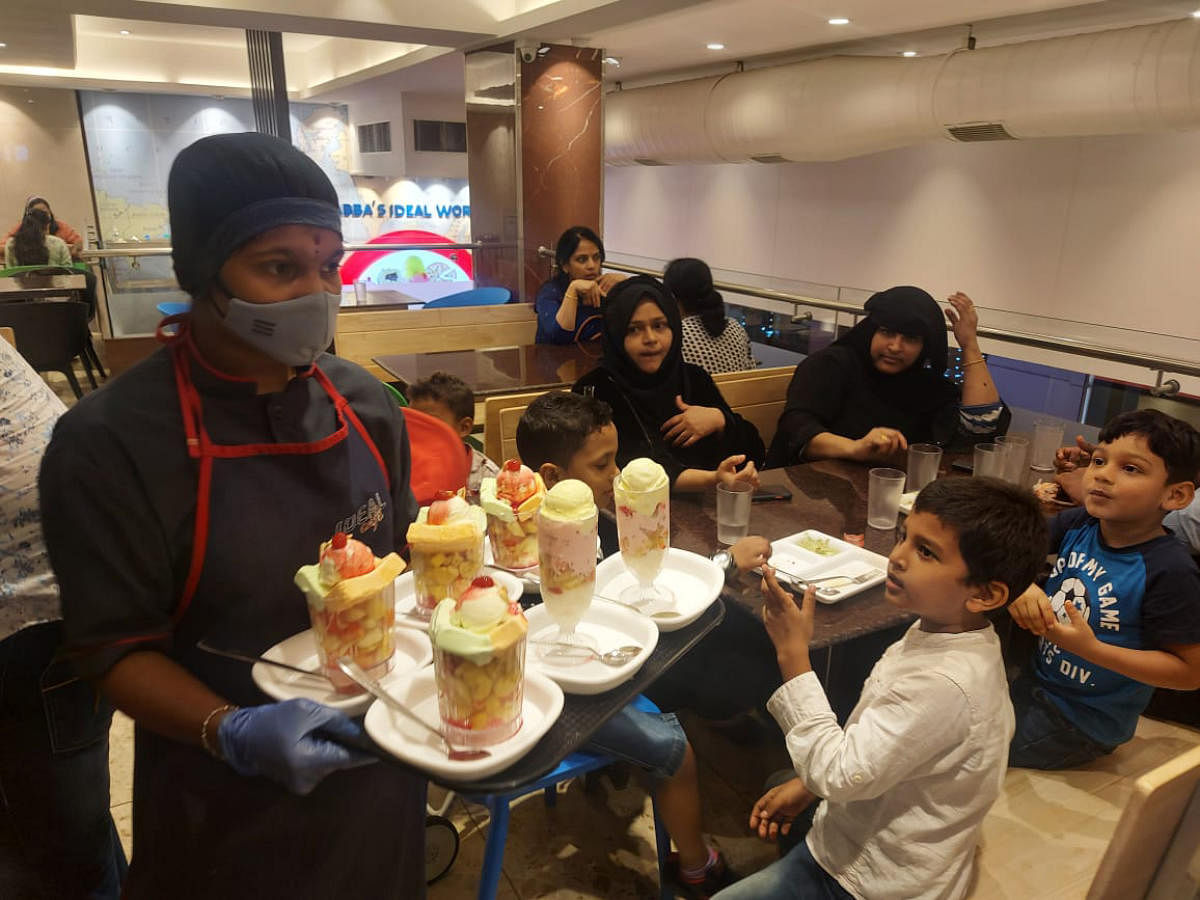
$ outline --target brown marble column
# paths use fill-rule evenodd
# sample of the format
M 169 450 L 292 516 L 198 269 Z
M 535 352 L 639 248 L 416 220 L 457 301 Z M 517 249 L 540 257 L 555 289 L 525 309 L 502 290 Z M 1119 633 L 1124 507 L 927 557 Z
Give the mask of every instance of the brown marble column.
M 603 155 L 602 50 L 545 44 L 532 62 L 524 62 L 511 43 L 466 55 L 467 141 L 473 236 L 476 241 L 517 244 L 515 250 L 475 251 L 476 283 L 506 286 L 524 302 L 532 302 L 540 285 L 550 275 L 551 263 L 537 256 L 538 246 L 553 248 L 561 231 L 578 223 L 601 231 Z
M 598 49 L 551 45 L 531 63 L 520 62 L 519 104 L 524 296 L 531 301 L 551 270 L 551 264 L 537 255 L 538 246 L 553 248 L 562 231 L 572 225 L 586 225 L 602 233 L 603 118 L 602 51 Z

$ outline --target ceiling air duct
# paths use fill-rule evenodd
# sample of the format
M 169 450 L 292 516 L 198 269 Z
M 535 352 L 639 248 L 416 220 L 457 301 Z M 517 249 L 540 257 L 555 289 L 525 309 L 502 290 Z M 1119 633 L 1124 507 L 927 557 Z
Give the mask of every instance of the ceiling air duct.
M 1189 20 L 1071 36 L 923 58 L 837 57 L 612 93 L 606 97 L 605 159 L 609 164 L 775 161 L 832 161 L 937 139 L 971 141 L 1098 135 L 1189 129 L 1200 126 L 1200 22 Z

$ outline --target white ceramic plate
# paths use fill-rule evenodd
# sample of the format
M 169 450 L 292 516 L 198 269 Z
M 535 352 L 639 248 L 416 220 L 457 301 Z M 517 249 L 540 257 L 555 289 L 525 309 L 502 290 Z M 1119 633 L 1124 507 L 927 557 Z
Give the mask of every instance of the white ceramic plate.
M 576 629 L 576 633 L 593 639 L 599 653 L 627 645 L 639 645 L 643 650 L 620 667 L 604 665 L 593 657 L 542 659 L 541 652 L 550 648 L 533 642 L 538 641 L 554 642 L 559 630 L 542 603 L 534 606 L 525 612 L 529 625 L 526 659 L 527 668 L 535 668 L 557 682 L 566 693 L 590 695 L 602 693 L 628 680 L 638 671 L 656 646 L 659 632 L 654 620 L 597 600 L 591 605 Z
M 670 610 L 680 613 L 679 619 L 652 619 L 660 631 L 668 632 L 680 629 L 696 620 L 718 597 L 724 585 L 724 572 L 712 560 L 700 555 L 676 548 L 670 548 L 659 576 L 654 585 L 669 588 L 674 595 L 672 605 L 664 607 L 653 607 L 651 611 Z M 623 591 L 637 583 L 636 578 L 628 571 L 619 552 L 598 564 L 596 572 L 596 596 L 620 600 Z
M 852 578 L 864 573 L 872 573 L 871 577 L 858 584 L 834 582 L 826 587 L 818 583 L 817 600 L 824 603 L 834 603 L 881 584 L 886 580 L 887 558 L 815 530 L 808 530 L 772 542 L 772 562 L 785 573 L 813 579 L 829 576 L 845 576 Z M 800 546 L 799 542 L 806 539 L 824 541 L 833 554 L 827 556 L 814 553 Z
M 916 497 L 919 491 L 910 491 L 902 494 L 899 503 L 899 511 L 907 515 L 911 514 Z
M 513 737 L 487 748 L 491 755 L 481 759 L 454 762 L 447 758 L 444 746 L 438 738 L 379 701 L 371 704 L 364 721 L 365 729 L 379 745 L 398 758 L 426 772 L 436 780 L 449 782 L 478 779 L 503 770 L 526 754 L 549 729 L 562 711 L 564 696 L 558 685 L 541 673 L 526 669 L 522 726 Z M 431 726 L 440 728 L 434 672 L 430 666 L 389 691 L 395 698 Z
M 398 626 L 413 629 L 428 630 L 428 620 L 415 615 L 416 602 L 414 577 L 411 569 L 397 577 L 395 581 L 395 601 L 396 621 Z M 523 592 L 523 582 L 513 575 L 504 570 L 485 567 L 480 574 L 490 576 L 505 587 L 510 602 L 518 602 Z
M 302 675 L 258 662 L 251 669 L 252 680 L 266 694 L 276 700 L 307 698 L 339 710 L 351 716 L 361 715 L 370 704 L 372 698 L 364 693 L 351 695 L 339 693 L 324 679 Z M 427 635 L 411 628 L 398 628 L 393 629 L 395 654 L 391 671 L 379 681 L 386 687 L 394 690 L 412 675 L 413 671 L 428 666 L 432 660 L 432 648 Z M 267 658 L 312 670 L 320 669 L 316 636 L 312 629 L 308 629 L 272 647 L 262 655 Z

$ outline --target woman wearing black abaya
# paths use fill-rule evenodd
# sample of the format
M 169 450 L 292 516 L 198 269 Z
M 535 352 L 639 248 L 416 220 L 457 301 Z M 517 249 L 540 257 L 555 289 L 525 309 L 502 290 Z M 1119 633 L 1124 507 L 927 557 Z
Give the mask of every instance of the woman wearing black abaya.
M 755 427 L 730 409 L 707 371 L 682 361 L 682 330 L 678 306 L 656 278 L 637 276 L 615 286 L 604 303 L 603 363 L 574 384 L 573 391 L 594 396 L 610 404 L 619 439 L 618 462 L 622 466 L 634 458 L 649 457 L 663 465 L 676 492 L 700 492 L 720 482 L 747 481 L 757 484 L 757 465 L 764 459 L 764 445 Z
M 970 297 L 960 292 L 949 297 L 950 308 L 945 312 L 963 354 L 963 384 L 961 389 L 943 376 L 947 362 L 946 329 L 940 307 L 928 293 L 916 287 L 900 286 L 873 295 L 865 305 L 868 316 L 831 346 L 810 356 L 797 367 L 768 459 L 769 466 L 791 465 L 804 460 L 839 458 L 869 461 L 886 457 L 918 441 L 953 447 L 983 441 L 1005 430 L 1010 416 L 992 381 L 977 340 L 978 317 Z

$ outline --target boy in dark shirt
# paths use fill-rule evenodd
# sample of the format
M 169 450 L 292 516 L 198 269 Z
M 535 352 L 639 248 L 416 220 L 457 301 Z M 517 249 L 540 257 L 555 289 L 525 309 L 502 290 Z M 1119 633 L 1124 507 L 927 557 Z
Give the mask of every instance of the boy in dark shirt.
M 1010 765 L 1051 770 L 1078 765 L 1108 753 L 1133 736 L 1138 717 L 1149 701 L 1154 687 L 1193 690 L 1200 686 L 1200 572 L 1186 549 L 1162 527 L 1165 514 L 1185 507 L 1193 500 L 1200 463 L 1200 434 L 1188 424 L 1155 410 L 1138 410 L 1120 414 L 1103 428 L 1083 480 L 1084 507 L 1060 512 L 1051 527 L 1051 545 L 1058 556 L 1044 590 L 1033 586 L 1009 608 L 1016 623 L 1040 637 L 1031 672 L 1022 673 L 1011 686 L 1018 727 L 1010 749 Z

